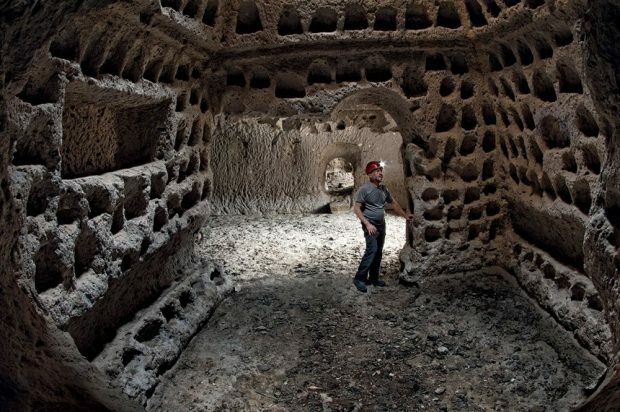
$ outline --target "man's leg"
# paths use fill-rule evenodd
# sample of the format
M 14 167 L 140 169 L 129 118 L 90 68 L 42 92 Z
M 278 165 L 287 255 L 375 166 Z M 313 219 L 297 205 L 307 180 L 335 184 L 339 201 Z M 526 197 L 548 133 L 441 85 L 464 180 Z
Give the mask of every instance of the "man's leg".
M 378 227 L 379 233 L 376 239 L 377 249 L 372 262 L 369 268 L 369 283 L 375 285 L 379 284 L 379 275 L 383 249 L 386 234 L 385 225 Z M 381 281 L 381 286 L 385 285 Z
M 354 279 L 354 283 L 360 291 L 365 291 L 365 282 L 371 265 L 375 257 L 377 250 L 377 237 L 371 236 L 364 228 L 364 233 L 366 244 L 366 248 L 355 276 Z

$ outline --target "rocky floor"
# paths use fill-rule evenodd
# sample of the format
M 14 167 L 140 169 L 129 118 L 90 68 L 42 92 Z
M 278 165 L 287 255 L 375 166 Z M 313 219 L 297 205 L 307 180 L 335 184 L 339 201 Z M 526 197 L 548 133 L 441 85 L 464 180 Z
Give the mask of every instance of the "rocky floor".
M 317 215 L 262 218 L 240 216 L 214 217 L 205 229 L 197 250 L 222 264 L 238 284 L 238 292 L 219 307 L 205 329 L 198 334 L 161 382 L 148 405 L 149 410 L 174 411 L 420 411 L 490 411 L 565 411 L 578 404 L 603 371 L 603 365 L 579 348 L 566 332 L 558 328 L 546 313 L 539 311 L 514 283 L 497 270 L 447 276 L 424 283 L 420 289 L 398 285 L 398 252 L 404 241 L 404 219 L 389 217 L 383 276 L 389 286 L 371 289 L 364 295 L 353 287 L 351 278 L 364 247 L 358 221 L 351 215 Z

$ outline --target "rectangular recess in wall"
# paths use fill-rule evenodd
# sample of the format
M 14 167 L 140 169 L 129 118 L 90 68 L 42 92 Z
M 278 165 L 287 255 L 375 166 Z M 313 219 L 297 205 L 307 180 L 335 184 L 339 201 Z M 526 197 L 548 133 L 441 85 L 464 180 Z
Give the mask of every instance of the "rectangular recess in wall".
M 63 139 L 61 149 L 62 164 L 61 173 L 63 178 L 74 178 L 104 173 L 141 165 L 154 161 L 158 153 L 162 151 L 167 138 L 169 120 L 173 113 L 172 101 L 168 96 L 156 97 L 129 93 L 125 91 L 104 88 L 78 81 L 74 81 L 67 86 L 63 114 Z

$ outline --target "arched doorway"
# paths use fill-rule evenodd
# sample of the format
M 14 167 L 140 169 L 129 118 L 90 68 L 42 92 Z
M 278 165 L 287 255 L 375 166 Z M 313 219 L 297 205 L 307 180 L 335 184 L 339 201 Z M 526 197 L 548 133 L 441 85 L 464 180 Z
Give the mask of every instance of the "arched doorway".
M 395 184 L 402 188 L 403 198 L 398 200 L 402 206 L 414 213 L 414 203 L 411 195 L 406 189 L 408 185 L 408 181 L 413 175 L 409 156 L 406 149 L 411 143 L 417 151 L 428 151 L 428 139 L 420 129 L 416 127 L 416 120 L 411 110 L 411 103 L 397 92 L 383 88 L 371 88 L 356 91 L 343 98 L 334 108 L 331 113 L 332 121 L 340 121 L 347 116 L 347 112 L 355 111 L 365 107 L 375 107 L 386 113 L 388 118 L 394 121 L 394 132 L 399 134 L 402 141 L 398 148 L 401 170 L 398 174 L 403 177 L 400 184 Z M 408 245 L 413 237 L 409 225 L 407 231 Z M 362 174 L 363 161 L 376 160 L 370 158 L 362 160 L 359 166 L 360 172 Z

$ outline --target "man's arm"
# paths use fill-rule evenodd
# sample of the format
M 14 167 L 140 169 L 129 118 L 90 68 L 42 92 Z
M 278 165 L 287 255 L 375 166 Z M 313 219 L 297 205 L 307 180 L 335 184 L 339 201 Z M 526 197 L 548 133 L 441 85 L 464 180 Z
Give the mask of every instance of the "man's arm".
M 356 201 L 354 204 L 354 212 L 358 218 L 367 229 L 370 235 L 374 236 L 377 232 L 377 230 L 375 226 L 371 224 L 369 220 L 364 216 L 362 210 L 361 211 L 362 203 Z
M 398 202 L 394 197 L 391 204 L 391 205 L 394 210 L 401 216 L 405 218 L 410 221 L 412 221 L 414 217 L 413 213 L 408 213 L 402 209 L 402 208 Z

